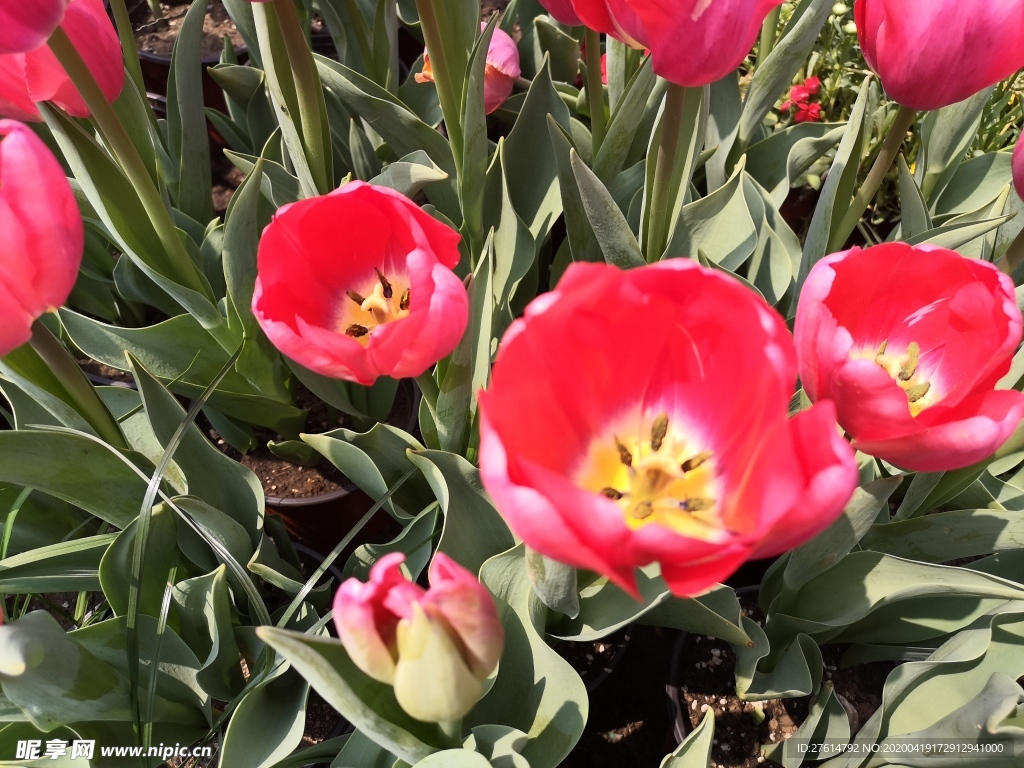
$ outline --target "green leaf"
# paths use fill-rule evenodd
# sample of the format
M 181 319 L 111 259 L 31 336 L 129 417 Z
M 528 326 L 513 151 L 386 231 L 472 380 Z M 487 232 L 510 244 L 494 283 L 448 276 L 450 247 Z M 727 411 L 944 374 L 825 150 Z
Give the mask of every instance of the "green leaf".
M 487 560 L 481 570 L 481 579 L 497 600 L 499 613 L 505 630 L 505 649 L 495 682 L 490 690 L 464 721 L 469 727 L 498 724 L 512 727 L 528 734 L 529 740 L 521 752 L 532 768 L 554 768 L 568 755 L 582 734 L 589 710 L 589 704 L 584 684 L 573 668 L 547 645 L 541 634 L 546 610 L 533 593 L 526 570 L 523 545 Z
M 710 709 L 705 715 L 698 727 L 691 732 L 673 752 L 662 761 L 660 768 L 706 768 L 710 760 L 715 726 L 714 714 Z
M 627 84 L 621 100 L 616 107 L 607 128 L 607 134 L 594 160 L 593 171 L 606 184 L 611 183 L 623 169 L 631 146 L 640 124 L 636 117 L 643 109 L 655 86 L 656 78 L 649 60 L 645 59 L 644 63 Z
M 464 219 L 464 229 L 472 252 L 476 252 L 482 244 L 484 195 L 489 149 L 486 117 L 484 111 L 486 59 L 491 39 L 498 20 L 495 14 L 475 42 L 469 61 L 461 104 L 461 129 L 463 136 L 463 147 L 461 169 L 458 180 L 460 201 Z
M 791 187 L 816 162 L 841 141 L 847 126 L 833 123 L 802 123 L 787 127 L 752 145 L 745 153 L 747 172 L 769 191 L 776 206 L 781 206 L 789 195 Z
M 730 271 L 736 271 L 753 253 L 758 241 L 758 233 L 747 206 L 743 188 L 743 164 L 741 163 L 727 183 L 706 197 L 684 206 L 680 213 L 677 227 L 666 254 L 675 257 L 696 257 L 698 250 L 703 251 L 711 261 Z
M 563 614 L 572 620 L 578 616 L 580 608 L 576 569 L 540 554 L 527 547 L 525 552 L 528 575 L 534 591 L 543 604 L 555 612 Z
M 231 606 L 225 566 L 221 565 L 206 575 L 180 581 L 174 586 L 172 594 L 174 613 L 178 620 L 179 634 L 202 662 L 202 667 L 197 674 L 197 680 L 212 697 L 225 701 L 233 701 L 246 685 L 239 662 L 240 653 L 233 631 L 234 615 Z
M 867 136 L 868 117 L 867 112 L 871 81 L 869 76 L 863 82 L 842 139 L 835 155 L 813 215 L 805 243 L 797 284 L 798 293 L 812 267 L 828 253 L 830 236 L 834 227 L 839 223 L 849 207 L 857 179 L 863 149 Z M 796 311 L 794 305 L 790 314 Z
M 921 192 L 908 167 L 904 157 L 901 153 L 898 159 L 900 190 L 901 216 L 901 239 L 909 239 L 926 232 L 932 229 L 931 217 L 928 212 L 927 205 Z
M 383 544 L 368 543 L 358 547 L 348 560 L 343 571 L 344 577 L 353 577 L 363 581 L 368 581 L 372 565 L 384 555 L 393 552 L 401 552 L 407 556 L 404 566 L 408 571 L 412 581 L 417 581 L 431 559 L 433 539 L 439 516 L 438 505 L 432 505 L 410 522 L 394 540 Z
M 988 509 L 968 509 L 937 513 L 887 524 L 871 526 L 862 543 L 864 548 L 908 559 L 937 563 L 1024 548 L 1024 522 L 1020 512 Z
M 99 570 L 101 559 L 118 534 L 106 534 L 54 544 L 23 552 L 0 560 L 0 589 L 6 594 L 21 594 L 96 591 L 100 590 Z
M 527 226 L 515 211 L 507 183 L 505 142 L 500 141 L 497 149 L 498 161 L 492 165 L 493 172 L 500 175 L 501 190 L 499 211 L 492 241 L 493 253 L 493 302 L 494 310 L 490 334 L 493 339 L 500 338 L 516 316 L 513 306 L 513 298 L 518 298 L 517 291 L 532 268 L 536 267 L 537 244 Z M 487 355 L 492 354 L 488 348 Z
M 100 323 L 66 309 L 61 311 L 61 321 L 75 345 L 91 358 L 122 371 L 130 370 L 124 352 L 129 352 L 166 386 L 170 386 L 175 393 L 194 398 L 199 396 L 225 365 L 229 356 L 191 316 L 182 315 L 147 328 L 121 328 Z M 305 413 L 289 403 L 263 396 L 243 377 L 235 371 L 229 371 L 209 400 L 210 405 L 229 416 L 250 423 L 268 427 L 283 433 L 296 431 L 305 420 Z
M 204 107 L 202 80 L 201 44 L 206 10 L 201 3 L 192 3 L 181 22 L 174 46 L 167 88 L 168 115 L 167 120 L 170 153 L 179 163 L 173 192 L 177 207 L 184 213 L 199 222 L 207 222 L 214 218 L 209 142 Z
M 399 161 L 388 164 L 377 177 L 370 180 L 371 184 L 388 187 L 395 190 L 411 199 L 429 184 L 446 180 L 449 176 L 424 152 L 420 150 L 402 157 Z
M 462 749 L 453 749 L 435 753 L 416 763 L 414 768 L 491 768 L 492 763 L 482 755 L 473 751 Z
M 177 550 L 173 516 L 170 510 L 164 507 L 156 507 L 151 517 L 149 533 L 144 552 L 144 568 L 139 589 L 139 612 L 155 617 L 159 616 L 168 572 L 174 564 Z M 115 615 L 122 616 L 128 611 L 129 599 L 129 585 L 132 579 L 132 561 L 135 549 L 138 520 L 134 520 L 121 532 L 107 550 L 99 565 L 99 580 L 105 596 Z
M 774 106 L 779 94 L 787 88 L 806 61 L 831 11 L 832 5 L 828 0 L 803 0 L 808 6 L 797 22 L 782 38 L 764 61 L 759 63 L 751 80 L 744 104 L 737 136 L 738 148 L 744 148 L 748 146 L 759 130 L 765 117 Z
M 137 515 L 145 493 L 146 483 L 112 450 L 83 435 L 67 432 L 36 431 L 32 430 L 0 431 L 0 481 L 36 489 L 81 508 L 120 528 L 126 527 Z
M 476 574 L 487 559 L 516 545 L 512 534 L 484 491 L 478 469 L 462 457 L 442 451 L 427 450 L 409 454 L 409 458 L 421 471 L 430 485 L 445 517 L 441 538 L 437 548 L 472 572 Z
M 219 766 L 223 768 L 270 768 L 300 745 L 305 728 L 306 705 L 310 685 L 300 676 L 289 670 L 262 681 L 246 693 L 237 706 L 230 720 L 225 734 Z
M 916 164 L 915 176 L 925 198 L 930 201 L 937 200 L 955 173 L 977 135 L 984 110 L 993 88 L 987 88 L 962 102 L 927 113 L 921 123 L 921 153 Z
M 562 247 L 568 245 L 570 261 L 604 262 L 604 256 L 587 216 L 571 162 L 571 155 L 575 148 L 566 130 L 549 115 L 548 120 L 549 136 L 554 152 L 558 177 L 558 182 L 567 233 L 567 238 Z M 555 264 L 551 269 L 555 272 Z
M 318 638 L 272 627 L 259 627 L 257 636 L 284 657 L 310 684 L 325 701 L 339 711 L 362 732 L 384 748 L 408 762 L 413 763 L 441 749 L 443 741 L 438 726 L 413 720 L 398 704 L 392 687 L 376 681 L 366 675 L 352 662 L 341 643 L 333 639 Z
M 584 210 L 607 263 L 617 266 L 623 269 L 644 265 L 646 263 L 637 241 L 626 220 L 612 198 L 608 190 L 600 180 L 580 159 L 574 150 L 570 150 L 570 161 Z
M 262 486 L 253 472 L 221 452 L 207 440 L 195 424 L 189 424 L 175 454 L 177 463 L 187 480 L 189 493 L 227 514 L 247 531 L 253 544 L 258 541 L 262 520 L 264 500 Z M 162 446 L 167 447 L 187 414 L 174 397 L 136 360 L 129 355 L 129 362 L 153 431 Z
M 268 153 L 265 148 L 262 158 L 228 150 L 224 151 L 225 157 L 231 161 L 233 165 L 248 176 L 252 175 L 258 163 L 262 160 L 262 174 L 259 178 L 259 187 L 264 197 L 277 208 L 298 201 L 301 196 L 298 179 L 280 164 L 268 158 Z
M 740 93 L 738 73 L 732 73 L 711 84 L 709 115 L 705 145 L 715 151 L 705 165 L 708 191 L 712 192 L 725 184 L 730 175 L 729 153 L 739 128 L 739 122 L 743 106 Z
M 555 152 L 552 148 L 548 124 L 552 122 L 569 132 L 569 112 L 554 86 L 548 68 L 544 66 L 534 79 L 514 127 L 505 143 L 506 179 L 509 195 L 516 211 L 538 243 L 546 238 L 562 212 L 562 198 L 558 186 L 559 167 L 555 161 Z

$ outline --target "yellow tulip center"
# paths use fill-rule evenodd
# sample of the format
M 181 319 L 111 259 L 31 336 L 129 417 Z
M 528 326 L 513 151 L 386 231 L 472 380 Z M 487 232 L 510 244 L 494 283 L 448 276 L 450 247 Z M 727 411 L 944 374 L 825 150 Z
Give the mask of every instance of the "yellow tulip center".
M 593 440 L 576 476 L 577 485 L 613 500 L 621 509 L 627 526 L 634 531 L 654 522 L 687 537 L 718 541 L 726 532 L 722 520 L 717 488 L 715 454 L 673 427 L 666 413 L 652 418 L 639 418 L 639 429 L 613 431 Z
M 364 286 L 362 291 L 350 290 L 345 293 L 351 302 L 346 302 L 339 323 L 344 333 L 365 346 L 376 328 L 386 323 L 406 317 L 409 313 L 410 297 L 410 288 L 405 278 L 389 280 L 379 269 L 375 269 L 375 277 L 372 282 Z
M 874 362 L 884 369 L 905 392 L 911 416 L 916 416 L 924 409 L 935 403 L 938 399 L 930 381 L 924 378 L 919 366 L 920 348 L 918 342 L 911 342 L 901 354 L 888 350 L 888 342 L 884 340 L 872 357 Z

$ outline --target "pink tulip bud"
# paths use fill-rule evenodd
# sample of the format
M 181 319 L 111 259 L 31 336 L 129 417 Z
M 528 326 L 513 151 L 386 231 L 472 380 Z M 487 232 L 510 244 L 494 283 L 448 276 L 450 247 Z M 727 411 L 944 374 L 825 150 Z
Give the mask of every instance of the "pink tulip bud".
M 39 121 L 41 117 L 35 103 L 50 100 L 73 117 L 88 117 L 90 113 L 87 106 L 61 65 L 47 46 L 40 45 L 30 51 L 0 54 L 0 116 L 24 120 Z M 124 64 L 119 39 L 106 13 L 102 0 L 69 0 L 61 26 L 93 75 L 107 100 L 113 101 L 120 95 L 124 82 Z
M 495 28 L 486 57 L 484 87 L 485 114 L 490 114 L 500 108 L 511 94 L 515 81 L 521 74 L 519 53 L 514 40 L 500 28 Z M 429 56 L 425 52 L 423 69 L 414 76 L 417 83 L 434 83 L 434 78 Z M 485 23 L 480 28 L 486 28 Z
M 29 2 L 22 0 L 0 0 L 0 54 L 24 53 L 33 50 L 46 42 L 50 35 L 63 19 L 68 0 L 33 0 Z
M 257 259 L 258 271 L 252 307 L 256 318 L 272 343 L 289 358 L 322 375 L 369 385 L 382 375 L 397 378 L 418 376 L 456 347 L 468 323 L 468 297 L 463 283 L 452 271 L 459 261 L 459 235 L 392 189 L 353 181 L 325 196 L 306 199 L 279 209 L 261 237 Z
M 1024 200 L 1024 132 L 1018 140 L 1012 156 L 1012 165 L 1013 181 L 1018 195 Z
M 0 197 L 0 228 L 5 242 L 0 251 L 0 357 L 27 342 L 31 335 L 31 324 L 42 314 L 63 304 L 74 286 L 84 247 L 84 229 L 75 198 L 61 166 L 46 146 L 26 125 L 10 120 L 0 120 Z
M 795 327 L 801 381 L 811 401 L 834 401 L 838 422 L 851 437 L 855 448 L 911 471 L 935 472 L 963 468 L 986 458 L 1000 447 L 1024 416 L 1024 393 L 996 388 L 997 381 L 1006 374 L 1022 337 L 1022 318 L 1016 303 L 1013 281 L 991 264 L 934 246 L 890 243 L 862 250 L 858 248 L 821 259 L 811 271 L 800 296 Z
M 483 693 L 483 681 L 494 671 L 502 654 L 504 634 L 492 596 L 474 576 L 442 553 L 436 553 L 429 572 L 431 588 L 426 591 L 405 579 L 400 569 L 405 557 L 399 552 L 383 556 L 371 569 L 370 581 L 364 584 L 352 578 L 340 586 L 334 601 L 334 617 L 339 636 L 353 662 L 368 676 L 393 686 L 400 705 L 413 717 L 428 722 L 457 721 L 470 711 Z
M 481 476 L 486 489 L 513 530 L 534 550 L 567 564 L 601 573 L 636 596 L 635 569 L 657 562 L 670 589 L 679 596 L 699 595 L 730 575 L 747 558 L 775 555 L 815 535 L 834 521 L 857 485 L 857 468 L 850 448 L 835 430 L 832 404 L 823 403 L 789 420 L 787 410 L 796 381 L 796 356 L 785 321 L 758 296 L 733 278 L 680 257 L 624 272 L 608 265 L 579 262 L 570 266 L 555 290 L 534 300 L 504 336 L 493 371 L 491 388 L 481 395 Z
M 857 30 L 865 60 L 879 76 L 888 96 L 902 105 L 917 110 L 933 110 L 962 101 L 1007 77 L 1024 66 L 1024 2 L 1020 0 L 855 0 L 854 11 Z

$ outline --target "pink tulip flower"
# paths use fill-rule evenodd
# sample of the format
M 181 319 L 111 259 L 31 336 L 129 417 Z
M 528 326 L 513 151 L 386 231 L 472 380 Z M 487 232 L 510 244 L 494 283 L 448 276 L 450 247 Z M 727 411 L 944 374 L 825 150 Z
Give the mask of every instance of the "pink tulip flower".
M 654 71 L 665 79 L 682 86 L 696 87 L 715 82 L 736 69 L 750 51 L 770 10 L 781 4 L 783 0 L 570 0 L 574 15 L 591 29 L 606 33 L 636 48 L 649 48 L 652 54 Z M 566 12 L 567 0 L 542 0 L 542 5 L 557 18 Z
M 879 76 L 888 96 L 902 105 L 915 110 L 933 110 L 962 101 L 1007 77 L 1024 66 L 1024 0 L 856 0 L 854 7 L 855 20 L 863 53 L 868 64 Z
M 795 329 L 802 384 L 811 401 L 834 400 L 840 425 L 849 433 L 855 448 L 909 470 L 932 472 L 963 468 L 990 456 L 1008 437 L 1024 415 L 1024 393 L 995 389 L 996 383 L 1008 370 L 1023 333 L 1012 280 L 988 263 L 933 246 L 890 243 L 862 250 L 858 248 L 824 258 L 811 270 L 799 300 Z
M 280 208 L 262 235 L 258 252 L 258 271 L 252 309 L 263 330 L 280 352 L 319 374 L 369 385 L 381 376 L 416 377 L 456 347 L 468 323 L 468 297 L 462 282 L 452 271 L 460 259 L 459 235 L 392 189 L 354 181 L 325 196 L 308 199 Z
M 0 116 L 29 121 L 42 120 L 35 102 L 51 101 L 70 115 L 77 117 L 89 117 L 90 111 L 61 65 L 47 46 L 41 45 L 28 52 L 0 55 Z M 119 39 L 106 13 L 102 0 L 69 0 L 61 26 L 90 70 L 108 100 L 113 101 L 120 95 L 124 82 L 124 65 Z
M 10 120 L 0 120 L 0 197 L 0 230 L 4 238 L 4 246 L 0 250 L 0 357 L 27 342 L 31 336 L 31 326 L 39 315 L 63 305 L 75 284 L 84 248 L 84 229 L 74 195 L 60 164 L 43 142 L 26 125 Z
M 23 0 L 0 0 L 0 54 L 24 53 L 43 45 L 63 18 L 69 0 L 34 0 L 30 3 Z
M 403 577 L 400 567 L 406 556 L 395 552 L 382 557 L 373 567 L 367 584 L 351 578 L 340 586 L 334 601 L 334 619 L 338 634 L 353 663 L 369 676 L 394 688 L 396 698 L 408 714 L 424 722 L 456 721 L 469 712 L 483 694 L 483 681 L 494 671 L 503 652 L 504 632 L 492 596 L 476 577 L 442 553 L 435 554 L 429 571 L 430 589 L 425 590 Z
M 673 259 L 625 272 L 604 264 L 576 263 L 567 270 L 556 290 L 534 300 L 508 331 L 499 350 L 490 389 L 481 395 L 481 474 L 486 489 L 515 533 L 536 551 L 567 564 L 599 572 L 636 596 L 635 568 L 657 562 L 670 589 L 680 597 L 704 593 L 749 558 L 775 555 L 814 536 L 836 519 L 858 483 L 852 451 L 835 429 L 833 405 L 823 402 L 789 420 L 786 411 L 797 381 L 793 341 L 783 319 L 753 292 L 722 272 L 704 269 L 687 259 Z
M 500 28 L 495 28 L 486 57 L 484 80 L 484 92 L 485 114 L 490 114 L 500 108 L 511 94 L 514 84 L 521 74 L 519 53 L 514 40 Z M 425 53 L 423 66 L 421 72 L 415 74 L 415 82 L 420 83 L 434 83 L 434 77 L 428 53 Z M 481 29 L 486 28 L 486 24 L 482 24 Z

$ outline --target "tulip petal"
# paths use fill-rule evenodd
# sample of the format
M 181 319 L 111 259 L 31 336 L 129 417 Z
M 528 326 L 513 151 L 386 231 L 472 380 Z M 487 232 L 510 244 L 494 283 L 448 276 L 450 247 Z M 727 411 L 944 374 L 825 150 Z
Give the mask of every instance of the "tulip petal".
M 30 3 L 22 2 L 7 2 L 0 5 L 0 55 L 27 52 L 43 45 L 63 18 L 67 0 L 34 0 Z

